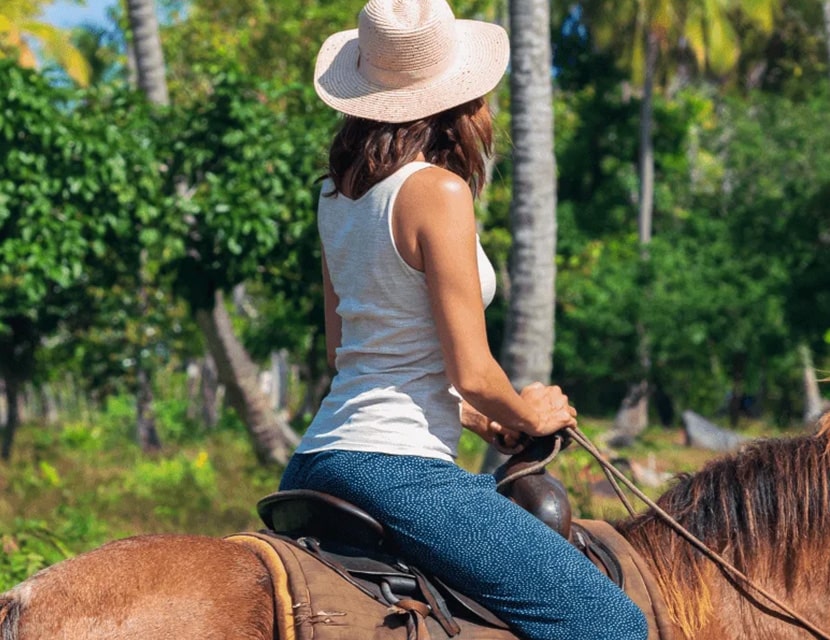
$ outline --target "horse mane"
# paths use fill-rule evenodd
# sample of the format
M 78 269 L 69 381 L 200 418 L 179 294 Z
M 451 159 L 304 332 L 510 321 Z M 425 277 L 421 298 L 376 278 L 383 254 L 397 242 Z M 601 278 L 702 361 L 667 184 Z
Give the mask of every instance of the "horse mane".
M 657 504 L 694 535 L 751 579 L 772 579 L 790 594 L 804 577 L 823 570 L 825 580 L 830 580 L 825 541 L 830 531 L 830 411 L 820 419 L 817 434 L 798 437 L 759 439 L 751 442 L 737 452 L 709 462 L 698 473 L 678 475 L 673 486 L 657 500 Z M 717 572 L 715 565 L 669 528 L 652 509 L 615 525 L 621 534 L 650 562 L 672 618 L 689 638 L 694 638 L 705 625 L 715 608 L 708 586 Z
M 17 640 L 18 625 L 21 609 L 20 603 L 15 599 L 0 595 L 0 640 Z

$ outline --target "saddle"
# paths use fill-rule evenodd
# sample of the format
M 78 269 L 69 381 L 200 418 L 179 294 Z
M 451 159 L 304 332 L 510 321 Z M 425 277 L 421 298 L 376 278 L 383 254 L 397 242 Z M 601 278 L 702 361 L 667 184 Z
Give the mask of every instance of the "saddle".
M 433 638 L 455 638 L 459 640 L 519 640 L 506 624 L 490 611 L 422 568 L 401 561 L 393 542 L 385 535 L 383 525 L 354 505 L 330 495 L 308 490 L 275 492 L 259 501 L 256 508 L 267 529 L 257 534 L 243 534 L 231 538 L 253 548 L 267 564 L 283 566 L 273 573 L 285 574 L 274 582 L 281 600 L 293 603 L 287 612 L 286 607 L 276 621 L 280 640 L 320 640 L 350 638 L 429 640 Z M 672 627 L 653 576 L 629 543 L 606 522 L 572 519 L 567 493 L 559 481 L 543 470 L 526 474 L 498 490 L 550 525 L 573 544 L 641 607 L 649 621 L 649 640 L 672 640 Z M 525 449 L 496 471 L 496 479 L 515 475 L 545 451 Z
M 383 606 L 373 614 L 379 625 L 374 633 L 385 628 L 385 632 L 376 637 L 425 640 L 444 637 L 483 640 L 518 640 L 506 624 L 484 607 L 426 571 L 400 560 L 395 546 L 385 535 L 383 525 L 357 507 L 341 499 L 324 493 L 306 490 L 280 491 L 258 501 L 257 510 L 267 529 L 259 534 L 260 540 L 277 549 L 280 556 L 289 555 L 296 571 L 302 572 L 305 587 L 291 594 L 295 608 L 299 601 L 308 600 L 312 610 L 330 610 L 336 602 L 342 615 L 321 624 L 319 616 L 301 616 L 300 627 L 315 618 L 313 638 L 324 638 L 319 627 L 325 628 L 335 619 L 340 634 L 354 611 L 365 611 L 370 601 Z M 367 631 L 354 629 L 354 633 L 332 636 L 338 638 L 364 638 Z M 324 590 L 326 598 L 336 592 L 334 602 L 323 604 L 316 589 Z

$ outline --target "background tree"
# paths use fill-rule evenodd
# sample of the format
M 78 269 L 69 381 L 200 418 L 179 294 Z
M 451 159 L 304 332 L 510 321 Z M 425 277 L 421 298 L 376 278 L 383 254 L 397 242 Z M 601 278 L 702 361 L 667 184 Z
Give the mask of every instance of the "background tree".
M 0 365 L 6 379 L 6 394 L 13 393 L 35 374 L 36 355 L 44 340 L 65 323 L 84 326 L 97 305 L 89 293 L 91 286 L 105 287 L 120 270 L 135 274 L 142 246 L 133 235 L 140 225 L 154 224 L 162 195 L 152 144 L 148 144 L 148 129 L 153 128 L 146 115 L 128 99 L 108 101 L 102 110 L 85 93 L 72 109 L 66 107 L 68 92 L 50 86 L 44 78 L 5 61 L 0 68 L 0 99 L 4 100 L 0 121 L 0 133 L 5 141 L 0 147 L 0 264 Z M 4 435 L 3 455 L 9 456 L 17 424 L 12 410 Z M 15 399 L 9 396 L 8 407 L 16 407 Z
M 138 87 L 145 95 L 151 104 L 163 107 L 169 106 L 169 94 L 167 86 L 164 60 L 154 0 L 127 0 L 127 16 L 130 27 L 130 36 L 137 74 Z M 137 435 L 143 450 L 150 451 L 160 448 L 161 444 L 157 431 L 153 411 L 153 398 L 152 375 L 143 359 L 141 350 L 137 358 Z M 149 302 L 147 270 L 147 254 L 142 252 L 140 256 L 138 294 L 137 306 L 140 316 L 145 317 L 149 311 Z
M 309 299 L 319 302 L 319 269 L 313 259 L 319 255 L 314 218 L 320 159 L 325 148 L 326 127 L 308 127 L 299 114 L 311 115 L 309 90 L 291 91 L 273 88 L 235 72 L 221 73 L 213 81 L 210 96 L 198 107 L 180 110 L 171 137 L 168 177 L 173 188 L 178 181 L 190 185 L 187 197 L 179 198 L 181 228 L 169 231 L 184 237 L 183 254 L 172 257 L 164 267 L 174 279 L 175 290 L 186 299 L 204 333 L 231 404 L 242 417 L 254 437 L 255 449 L 262 460 L 286 461 L 292 444 L 288 423 L 271 409 L 270 402 L 259 387 L 258 369 L 235 333 L 222 294 L 247 281 L 262 281 L 277 301 L 289 301 L 283 312 L 301 312 L 309 323 L 310 343 L 314 343 L 319 303 L 309 309 Z M 278 114 L 270 106 L 279 100 L 287 107 Z M 285 339 L 274 339 L 274 349 L 285 344 Z M 331 114 L 323 122 L 333 122 Z
M 830 0 L 824 0 L 822 4 L 826 42 L 828 61 L 828 74 L 830 74 Z
M 643 249 L 643 259 L 648 259 L 647 247 L 652 238 L 655 180 L 654 147 L 654 94 L 661 52 L 677 51 L 683 46 L 692 51 L 698 70 L 722 76 L 737 65 L 740 52 L 740 42 L 731 22 L 734 15 L 741 14 L 756 23 L 767 33 L 771 30 L 777 0 L 758 2 L 746 0 L 731 0 L 727 3 L 696 1 L 679 4 L 667 1 L 611 3 L 601 0 L 585 4 L 599 46 L 611 46 L 622 53 L 620 59 L 629 67 L 634 82 L 642 87 L 639 127 L 640 134 L 639 145 L 638 237 Z M 640 432 L 647 426 L 649 385 L 651 359 L 647 326 L 640 325 L 639 359 L 644 377 L 637 383 L 630 386 L 616 418 L 617 437 L 626 441 Z M 619 27 L 626 24 L 631 25 L 629 29 Z
M 556 228 L 556 172 L 553 141 L 553 119 L 551 69 L 552 63 L 549 4 L 544 0 L 510 0 L 511 51 L 510 88 L 513 153 L 513 194 L 510 214 L 512 238 L 508 290 L 508 312 L 500 360 L 513 385 L 519 390 L 534 381 L 549 381 L 551 377 L 554 328 Z M 492 448 L 484 468 L 492 468 L 500 459 Z
M 271 409 L 269 400 L 259 387 L 257 368 L 235 334 L 232 323 L 224 302 L 222 285 L 238 284 L 224 277 L 204 283 L 210 295 L 190 301 L 208 348 L 216 365 L 220 383 L 225 385 L 228 401 L 249 429 L 258 458 L 263 462 L 286 461 L 295 439 L 288 425 Z M 158 105 L 166 105 L 169 101 L 161 43 L 153 0 L 128 0 L 128 8 L 139 84 L 150 100 Z M 186 192 L 199 189 L 204 176 L 197 172 L 191 172 L 187 181 L 183 174 L 175 174 L 171 186 L 185 201 L 191 198 Z M 243 200 L 232 200 L 221 203 L 219 213 L 224 216 L 234 207 L 243 206 Z M 204 131 L 197 127 L 192 133 L 213 135 L 220 141 L 226 128 L 221 126 L 217 132 Z M 199 158 L 210 162 L 209 158 L 221 158 L 221 151 L 228 151 L 227 145 L 222 145 L 206 158 Z M 236 106 L 216 100 L 211 104 L 224 114 L 224 108 Z M 227 237 L 233 254 L 238 237 L 232 235 Z M 201 237 L 205 230 L 196 231 L 190 228 L 188 238 Z M 147 399 L 150 386 L 145 384 L 140 399 Z M 229 138 L 238 138 L 242 131 L 230 131 Z M 208 277 L 188 270 L 188 277 Z M 228 122 L 233 125 L 242 124 L 232 117 Z M 251 194 L 239 193 L 232 195 L 244 197 Z M 208 257 L 203 250 L 196 255 Z M 192 215 L 187 218 L 196 222 L 196 217 Z M 187 203 L 186 208 L 194 209 Z

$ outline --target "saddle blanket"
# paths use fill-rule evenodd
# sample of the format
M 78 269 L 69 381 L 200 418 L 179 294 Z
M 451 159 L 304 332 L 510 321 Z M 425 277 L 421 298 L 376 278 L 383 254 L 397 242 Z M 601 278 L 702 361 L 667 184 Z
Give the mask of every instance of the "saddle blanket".
M 242 533 L 225 538 L 250 548 L 268 568 L 273 581 L 275 605 L 275 630 L 279 640 L 435 640 L 447 638 L 448 634 L 420 602 L 402 600 L 394 605 L 388 605 L 375 599 L 345 579 L 313 554 L 288 541 L 261 533 Z M 452 637 L 462 640 L 520 640 L 508 630 L 483 625 L 457 616 L 458 633 Z
M 426 604 L 415 599 L 403 598 L 392 605 L 374 596 L 321 558 L 292 541 L 264 533 L 241 533 L 225 538 L 250 549 L 270 571 L 274 592 L 275 632 L 280 640 L 443 640 L 450 637 L 460 640 L 522 640 L 506 628 L 491 625 L 474 615 L 453 615 L 451 630 L 431 613 Z M 640 557 L 610 524 L 599 521 L 575 520 L 576 530 L 584 538 L 590 538 L 591 546 L 600 545 L 614 556 L 616 566 L 622 572 L 623 589 L 645 613 L 649 624 L 649 640 L 673 640 L 672 626 L 653 578 Z M 587 549 L 582 550 L 603 571 L 602 563 Z

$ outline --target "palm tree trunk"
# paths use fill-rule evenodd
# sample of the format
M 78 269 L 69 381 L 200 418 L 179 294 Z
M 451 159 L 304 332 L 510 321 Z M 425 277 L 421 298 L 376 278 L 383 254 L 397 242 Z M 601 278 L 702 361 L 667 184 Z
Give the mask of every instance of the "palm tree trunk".
M 654 29 L 646 29 L 646 47 L 645 74 L 640 114 L 640 132 L 639 165 L 640 178 L 639 193 L 638 234 L 643 260 L 648 259 L 648 246 L 652 237 L 652 230 L 655 174 L 653 140 L 653 94 L 659 47 L 659 39 Z M 641 432 L 646 428 L 648 421 L 648 409 L 649 387 L 647 379 L 643 379 L 630 386 L 614 420 L 613 430 L 608 443 L 629 444 Z M 642 324 L 638 322 L 639 356 L 642 370 L 647 375 L 650 369 L 650 354 L 647 331 Z
M 510 262 L 510 301 L 501 358 L 504 367 L 514 385 L 520 388 L 534 381 L 548 381 L 551 375 L 554 331 L 556 224 L 556 175 L 554 155 L 549 4 L 544 0 L 512 0 L 510 4 L 511 38 L 511 94 L 513 153 L 514 158 L 513 191 L 510 218 L 513 241 Z
M 514 171 L 510 220 L 513 241 L 509 269 L 509 306 L 501 355 L 501 363 L 515 387 L 519 389 L 534 381 L 548 382 L 551 376 L 554 338 L 556 224 L 556 172 L 554 150 L 551 68 L 552 56 L 550 41 L 550 7 L 547 0 L 510 0 L 511 68 L 510 78 Z M 491 471 L 502 459 L 490 448 L 482 470 Z
M 825 30 L 826 43 L 828 52 L 828 71 L 830 74 L 830 0 L 824 0 L 822 4 L 824 16 Z
M 20 421 L 19 416 L 19 406 L 18 402 L 19 382 L 12 373 L 8 373 L 5 378 L 5 388 L 7 412 L 5 426 L 2 432 L 2 443 L 0 446 L 0 458 L 7 460 L 10 458 L 15 434 Z
M 154 0 L 127 0 L 128 16 L 132 36 L 139 87 L 153 104 L 164 105 L 169 105 L 169 96 L 165 73 L 164 59 L 156 13 Z
M 138 86 L 145 94 L 151 103 L 163 106 L 170 104 L 165 72 L 164 60 L 155 8 L 154 0 L 127 0 L 127 13 L 132 37 L 130 49 L 135 55 L 130 57 L 135 62 Z M 152 372 L 148 370 L 139 353 L 137 360 L 137 439 L 143 451 L 149 452 L 161 449 L 161 443 L 156 428 L 153 407 Z M 145 317 L 149 300 L 145 266 L 146 260 L 146 252 L 142 251 L 140 259 L 139 272 L 138 296 L 141 317 Z
M 227 401 L 240 417 L 248 429 L 257 459 L 264 464 L 275 463 L 285 464 L 296 441 L 295 437 L 289 427 L 270 406 L 270 398 L 260 389 L 257 368 L 234 333 L 229 315 L 225 307 L 222 292 L 215 293 L 215 303 L 213 309 L 196 311 L 196 320 L 206 339 L 207 345 L 216 365 L 219 382 L 225 386 Z
M 657 34 L 652 30 L 648 30 L 646 38 L 646 58 L 645 77 L 640 115 L 640 138 L 639 161 L 640 178 L 639 201 L 638 230 L 640 243 L 644 247 L 651 241 L 652 231 L 654 187 L 653 112 L 653 93 L 659 45 Z

